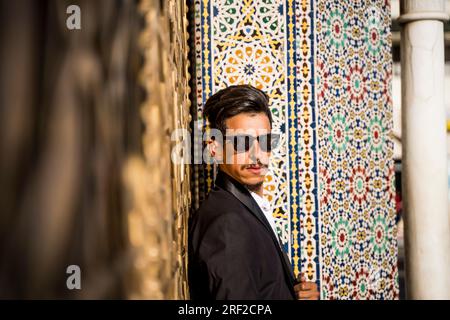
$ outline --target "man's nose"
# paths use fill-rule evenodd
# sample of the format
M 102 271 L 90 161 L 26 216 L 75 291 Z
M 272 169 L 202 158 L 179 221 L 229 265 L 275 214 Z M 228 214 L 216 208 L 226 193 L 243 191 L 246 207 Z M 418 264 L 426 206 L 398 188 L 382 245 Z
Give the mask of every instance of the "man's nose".
M 255 139 L 255 140 L 253 143 L 253 144 L 250 149 L 250 156 L 251 160 L 255 161 L 255 160 L 263 158 L 262 157 L 262 150 L 261 150 L 259 141 Z

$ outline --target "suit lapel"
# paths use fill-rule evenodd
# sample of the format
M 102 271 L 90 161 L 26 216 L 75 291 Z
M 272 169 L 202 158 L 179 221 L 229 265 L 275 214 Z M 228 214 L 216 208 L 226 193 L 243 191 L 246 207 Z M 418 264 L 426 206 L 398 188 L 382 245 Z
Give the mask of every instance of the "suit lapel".
M 227 175 L 221 171 L 219 171 L 215 183 L 215 185 L 219 186 L 226 190 L 235 196 L 241 203 L 245 205 L 252 214 L 264 225 L 266 229 L 269 233 L 276 246 L 283 265 L 284 270 L 291 284 L 290 289 L 295 298 L 295 292 L 293 291 L 293 287 L 295 280 L 289 260 L 286 253 L 281 249 L 282 245 L 278 235 L 275 235 L 267 219 L 262 211 L 247 189 L 238 182 L 231 177 Z

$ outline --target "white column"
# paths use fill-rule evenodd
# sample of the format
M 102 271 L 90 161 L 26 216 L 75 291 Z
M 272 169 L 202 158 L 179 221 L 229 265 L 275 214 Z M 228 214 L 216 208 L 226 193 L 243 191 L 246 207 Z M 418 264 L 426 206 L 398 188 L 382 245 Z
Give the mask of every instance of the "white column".
M 448 208 L 446 118 L 444 103 L 444 44 L 443 23 L 448 17 L 445 12 L 445 0 L 402 0 L 400 21 L 402 25 L 401 43 L 402 87 L 402 143 L 403 163 L 402 182 L 405 216 L 406 293 L 408 299 L 450 299 L 450 224 Z

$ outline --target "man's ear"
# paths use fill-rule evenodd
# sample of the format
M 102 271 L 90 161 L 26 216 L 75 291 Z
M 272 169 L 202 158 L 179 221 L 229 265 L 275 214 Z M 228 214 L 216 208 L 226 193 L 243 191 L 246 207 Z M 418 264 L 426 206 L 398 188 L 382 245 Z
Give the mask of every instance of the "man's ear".
M 211 157 L 216 157 L 218 152 L 219 146 L 217 141 L 214 140 L 216 139 L 211 139 L 209 140 L 208 141 L 208 146 L 207 146 Z

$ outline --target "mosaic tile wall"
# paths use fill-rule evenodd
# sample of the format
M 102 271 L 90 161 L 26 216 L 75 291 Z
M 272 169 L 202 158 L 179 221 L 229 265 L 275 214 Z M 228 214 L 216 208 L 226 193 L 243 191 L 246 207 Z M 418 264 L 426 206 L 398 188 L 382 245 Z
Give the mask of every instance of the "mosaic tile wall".
M 398 297 L 397 249 L 394 202 L 395 191 L 394 178 L 393 143 L 390 135 L 393 126 L 391 92 L 392 67 L 390 23 L 390 9 L 385 1 L 352 1 L 350 6 L 347 1 L 330 1 L 318 0 L 316 10 L 316 80 L 318 120 L 318 144 L 317 155 L 319 164 L 320 232 L 322 294 L 324 298 L 391 299 Z
M 191 2 L 191 13 L 193 58 L 195 66 L 192 79 L 194 94 L 194 119 L 200 120 L 198 130 L 207 125 L 202 117 L 202 104 L 215 92 L 229 85 L 249 83 L 265 91 L 271 97 L 271 109 L 274 116 L 274 129 L 282 134 L 282 145 L 273 153 L 270 171 L 266 178 L 265 195 L 271 201 L 278 231 L 291 260 L 295 273 L 304 272 L 309 280 L 316 281 L 320 286 L 322 299 L 392 299 L 398 296 L 396 231 L 394 205 L 393 144 L 390 135 L 392 127 L 390 10 L 388 1 L 374 0 L 336 1 L 312 0 L 196 0 Z M 211 186 L 213 173 L 209 165 L 204 168 L 197 166 L 194 172 L 193 198 L 197 207 Z

